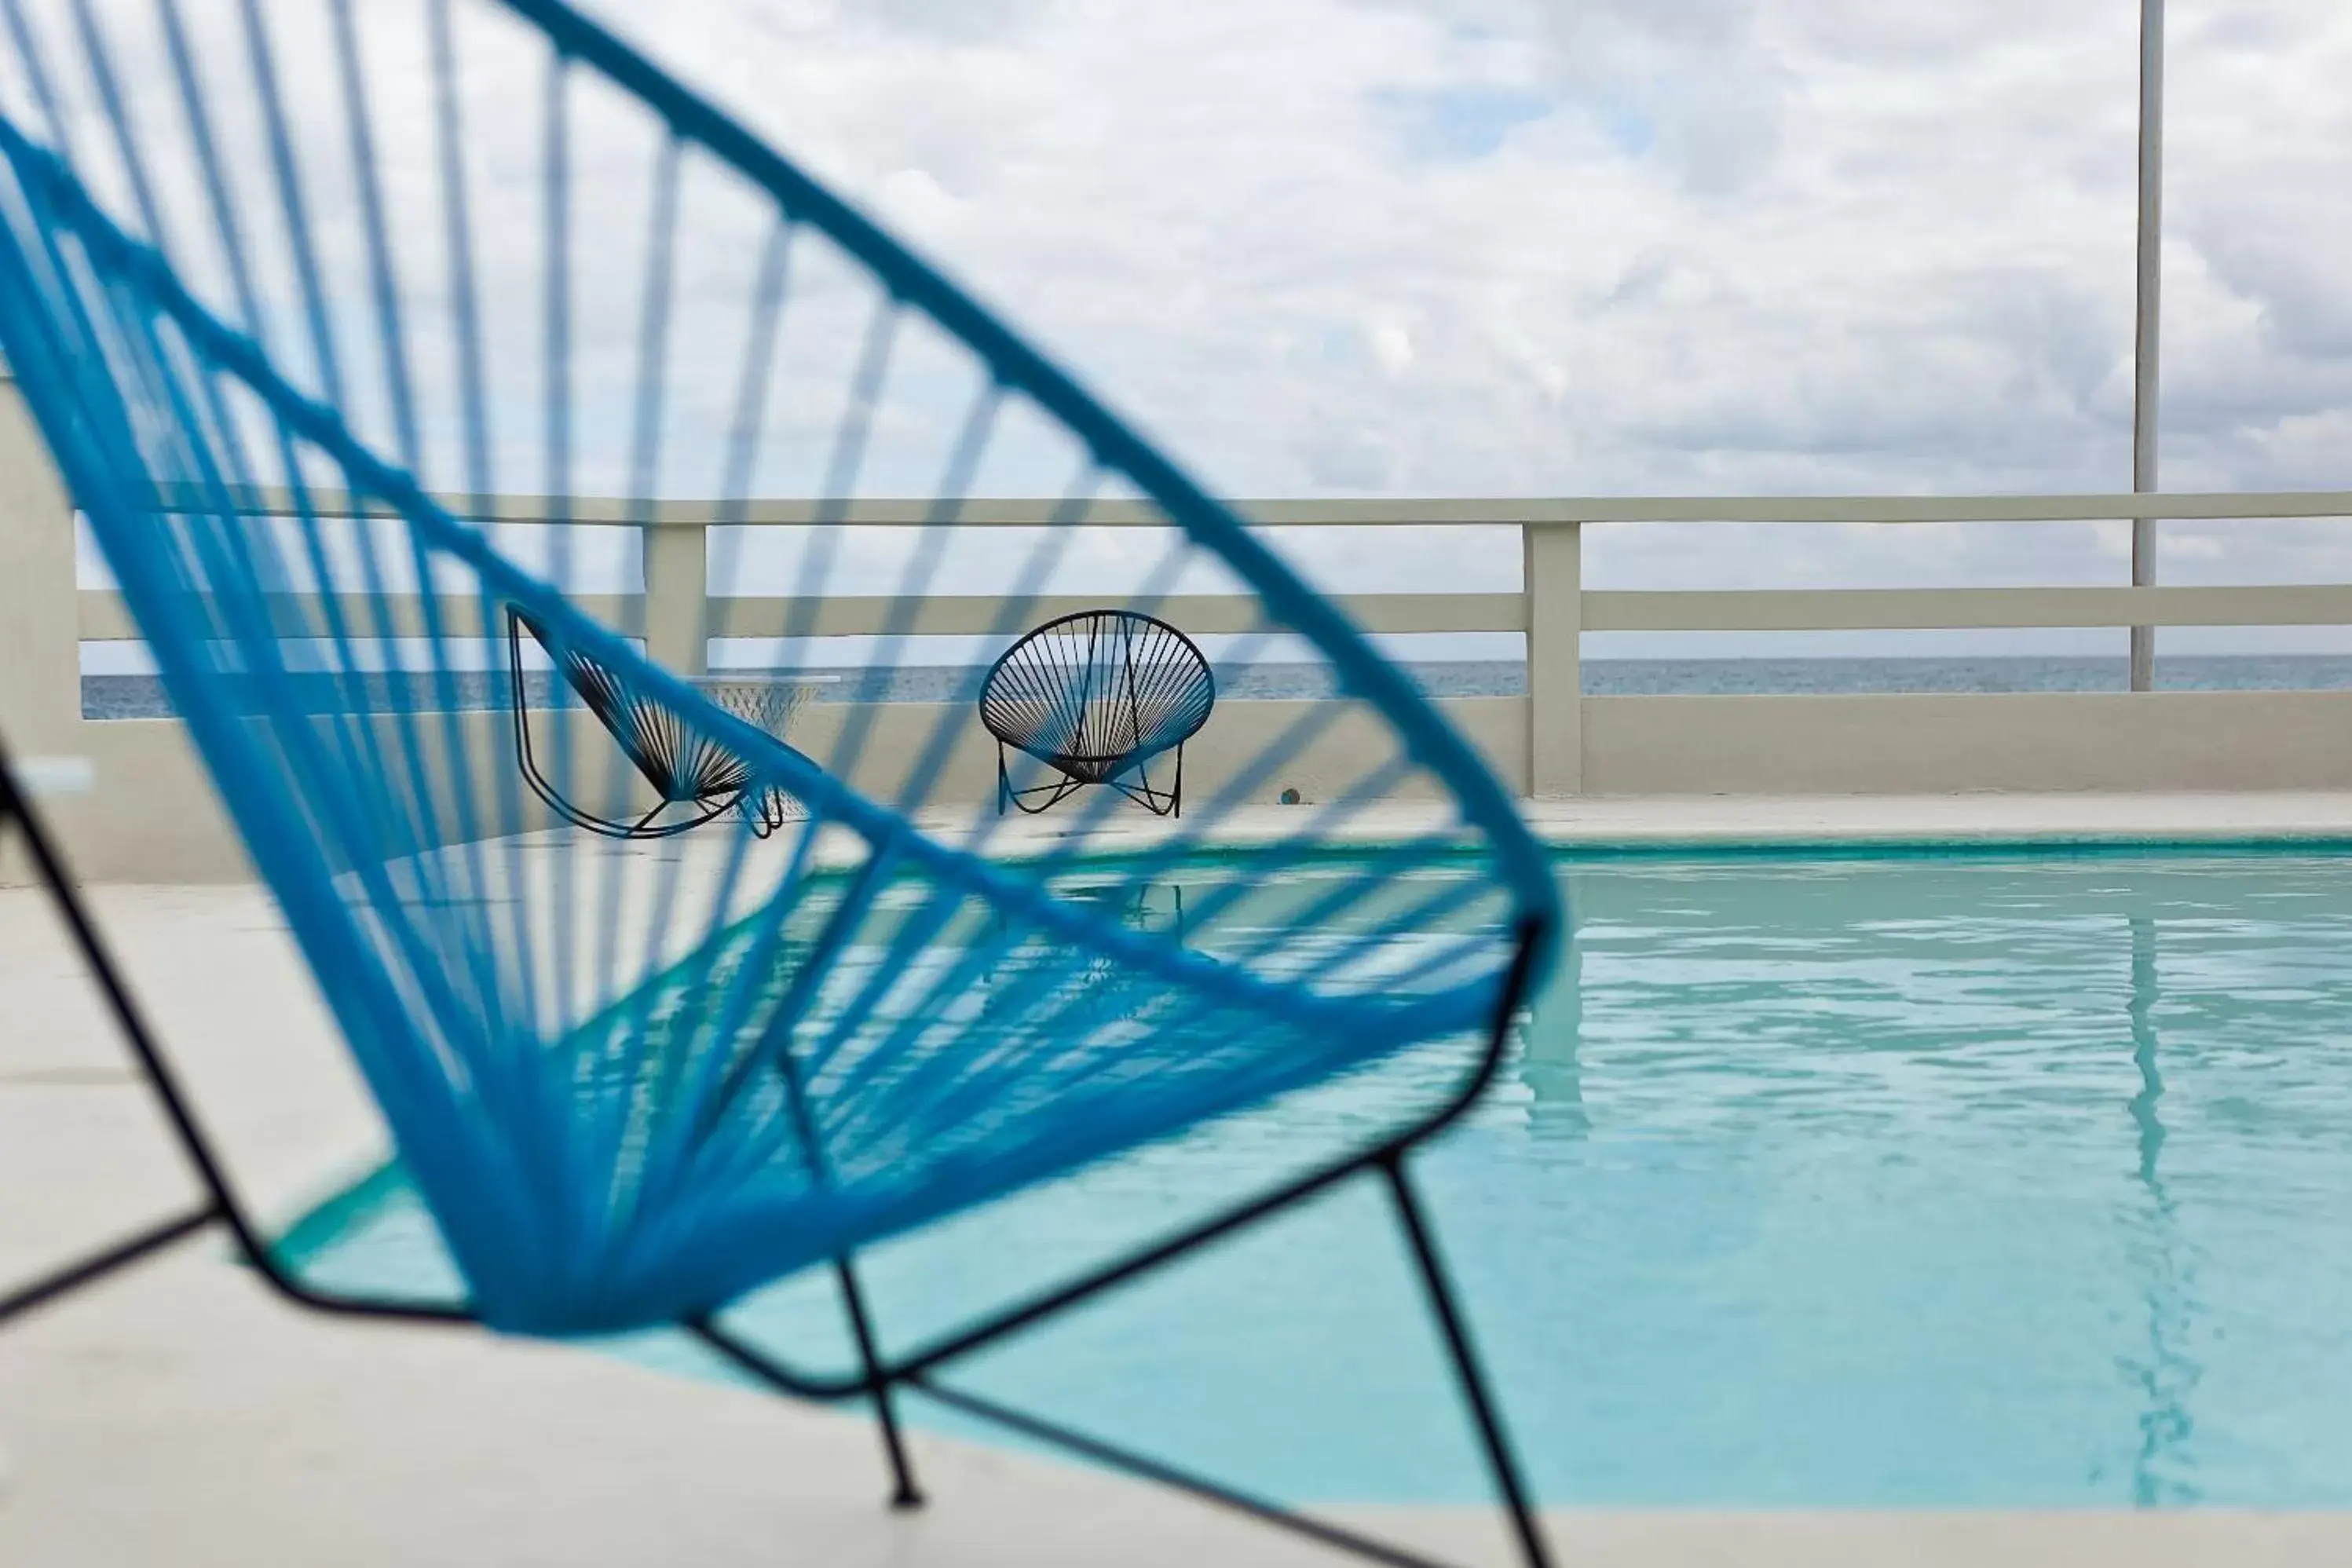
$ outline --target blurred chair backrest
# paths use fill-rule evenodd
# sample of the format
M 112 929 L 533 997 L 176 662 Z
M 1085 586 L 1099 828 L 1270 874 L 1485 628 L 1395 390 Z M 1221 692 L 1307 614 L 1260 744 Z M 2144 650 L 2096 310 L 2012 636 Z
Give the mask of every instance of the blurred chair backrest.
M 1558 913 L 1549 870 L 1501 787 L 1412 686 L 1224 508 L 989 313 L 736 123 L 559 0 L 250 5 L 205 11 L 9 0 L 0 66 L 0 343 L 254 862 L 275 893 L 483 1318 L 517 1331 L 601 1333 L 699 1314 L 785 1272 L 1449 1032 L 1486 1028 Z M 972 496 L 1054 495 L 984 634 L 1024 626 L 1106 499 L 1154 526 L 1129 606 L 1145 616 L 1189 573 L 1238 584 L 1262 632 L 1319 662 L 1337 695 L 1228 758 L 1182 831 L 1087 883 L 1161 881 L 1320 736 L 1344 729 L 1330 800 L 1250 839 L 1249 869 L 1188 900 L 1181 936 L 1056 895 L 1057 877 L 1118 841 L 1098 811 L 1073 812 L 1049 854 L 1008 858 L 958 757 L 969 709 L 880 701 L 891 673 L 919 664 L 927 598 L 959 560 L 1002 560 L 1003 531 L 967 524 Z M 841 595 L 860 593 L 870 683 L 814 757 L 725 712 L 644 653 L 646 599 L 592 601 L 570 522 L 619 495 L 600 520 L 652 534 L 664 497 L 701 497 L 711 523 L 702 645 L 746 604 L 785 643 L 817 636 Z M 557 830 L 520 778 L 505 721 L 524 625 L 600 722 L 563 701 L 544 709 L 550 792 L 595 815 L 652 779 L 667 794 L 709 787 L 708 757 L 806 805 L 807 821 L 763 848 L 747 814 L 658 855 Z M 1342 862 L 1323 852 L 1370 802 L 1408 789 L 1446 800 L 1452 820 Z M 779 597 L 740 549 L 755 491 L 811 497 Z M 925 496 L 925 523 L 895 555 L 857 537 L 860 499 Z M 1185 731 L 1209 695 L 1128 706 L 1129 752 Z M 538 489 L 543 531 L 498 531 L 490 498 L 510 475 Z

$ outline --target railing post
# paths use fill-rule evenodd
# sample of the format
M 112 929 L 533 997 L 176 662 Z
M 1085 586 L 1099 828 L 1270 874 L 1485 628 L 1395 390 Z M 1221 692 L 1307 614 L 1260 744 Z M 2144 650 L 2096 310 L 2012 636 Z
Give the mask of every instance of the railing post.
M 18 767 L 35 758 L 79 753 L 80 696 L 79 612 L 73 508 L 35 422 L 4 361 L 0 363 L 0 727 Z M 0 885 L 16 885 L 35 879 L 18 834 L 0 831 Z
M 0 364 L 0 726 L 18 757 L 73 748 L 81 713 L 78 588 L 73 508 L 40 434 L 5 364 Z
M 649 521 L 642 528 L 642 559 L 645 585 L 645 632 L 648 656 L 676 674 L 692 677 L 707 674 L 708 528 L 702 525 L 658 525 Z
M 1567 524 L 1523 525 L 1523 588 L 1526 598 L 1528 708 L 1528 792 L 1537 798 L 1571 796 L 1582 790 L 1580 638 L 1581 623 L 1580 526 Z

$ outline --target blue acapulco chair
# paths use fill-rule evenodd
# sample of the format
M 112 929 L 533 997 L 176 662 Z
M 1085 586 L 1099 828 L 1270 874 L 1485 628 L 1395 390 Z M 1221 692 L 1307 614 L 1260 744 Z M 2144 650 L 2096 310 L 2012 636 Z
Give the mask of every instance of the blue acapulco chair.
M 1527 1558 L 1546 1560 L 1511 1451 L 1407 1175 L 1406 1154 L 1469 1107 L 1495 1074 L 1516 1008 L 1549 968 L 1563 922 L 1548 869 L 1504 790 L 1413 687 L 1219 504 L 970 298 L 724 114 L 556 0 L 92 7 L 81 0 L 0 0 L 0 344 L 253 861 L 275 894 L 466 1289 L 462 1304 L 354 1297 L 317 1288 L 274 1259 L 90 926 L 51 841 L 0 764 L 0 815 L 17 823 L 209 1194 L 204 1205 L 0 1298 L 0 1318 L 30 1309 L 216 1222 L 280 1292 L 315 1309 L 563 1337 L 678 1324 L 786 1394 L 874 1403 L 901 1504 L 919 1501 L 890 1401 L 900 1388 L 1391 1563 L 1410 1554 L 941 1381 L 947 1364 L 1360 1173 L 1386 1186 Z M 1052 840 L 1002 838 L 966 704 L 885 701 L 899 671 L 941 661 L 922 639 L 938 583 L 985 578 L 989 646 L 1068 602 L 1067 549 L 1079 534 L 1113 541 L 1138 614 L 1212 583 L 1255 607 L 1221 656 L 1319 662 L 1335 696 L 1195 757 L 1192 810 L 1139 835 L 1096 802 L 1061 815 Z M 860 1249 L 1106 1158 L 1420 1049 L 1457 1051 L 1464 1068 L 1437 1101 L 1316 1166 L 1021 1301 L 886 1354 L 853 1266 Z M 742 760 L 745 791 L 788 793 L 807 818 L 763 839 L 740 812 L 655 856 L 572 829 L 521 787 L 503 716 L 530 695 L 499 643 L 510 616 L 528 617 L 550 667 L 592 659 L 623 697 Z M 714 706 L 690 685 L 713 647 L 749 636 L 802 659 L 816 639 L 853 636 L 863 683 L 792 748 Z M 859 1356 L 854 1374 L 812 1373 L 728 1325 L 730 1302 L 811 1266 L 835 1271 Z M 540 761 L 564 799 L 593 811 L 629 789 L 630 761 L 550 680 Z M 1441 829 L 1346 850 L 1367 804 L 1402 792 L 1449 806 Z M 647 581 L 597 589 L 610 538 L 642 543 Z M 1180 876 L 1181 921 L 1128 920 L 1135 896 Z M 1322 803 L 1235 819 L 1295 779 Z

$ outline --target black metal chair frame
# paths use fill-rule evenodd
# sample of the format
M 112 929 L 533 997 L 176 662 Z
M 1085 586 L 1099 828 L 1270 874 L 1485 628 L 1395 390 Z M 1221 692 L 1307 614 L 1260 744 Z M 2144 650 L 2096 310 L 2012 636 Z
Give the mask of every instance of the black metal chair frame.
M 1375 1177 L 1388 1192 L 1515 1538 L 1529 1568 L 1549 1568 L 1552 1559 L 1444 1262 L 1407 1170 L 1407 1155 L 1467 1112 L 1496 1077 L 1521 1001 L 1528 967 L 1545 935 L 1539 921 L 1522 927 L 1493 1024 L 1475 1060 L 1448 1098 L 1417 1121 L 1165 1238 L 892 1358 L 880 1353 L 852 1255 L 839 1257 L 833 1266 L 861 1364 L 856 1374 L 827 1375 L 801 1369 L 740 1336 L 719 1320 L 720 1304 L 679 1324 L 747 1375 L 781 1394 L 818 1402 L 872 1401 L 892 1482 L 891 1507 L 915 1508 L 923 1502 L 900 1433 L 893 1396 L 907 1389 L 1032 1438 L 1396 1568 L 1442 1568 L 1436 1561 L 941 1380 L 946 1365 L 1364 1174 Z M 5 747 L 0 746 L 0 832 L 14 822 L 37 872 L 191 1164 L 205 1196 L 194 1206 L 0 1295 L 0 1323 L 67 1297 L 217 1224 L 270 1288 L 290 1303 L 322 1312 L 418 1324 L 470 1325 L 478 1322 L 464 1305 L 336 1294 L 311 1287 L 281 1266 L 236 1192 L 178 1078 L 104 945 L 47 830 L 20 790 Z M 785 1082 L 797 1106 L 801 1090 L 789 1071 Z
M 734 752 L 687 728 L 667 711 L 639 705 L 601 664 L 579 653 L 551 648 L 538 626 L 514 606 L 507 608 L 513 721 L 519 770 L 535 795 L 567 822 L 603 836 L 637 841 L 672 837 L 739 809 L 754 835 L 765 839 L 789 820 L 782 796 L 751 787 L 751 767 Z M 521 637 L 527 631 L 547 653 L 560 674 L 660 797 L 651 810 L 632 821 L 598 816 L 568 800 L 546 777 L 536 757 L 529 721 Z M 656 821 L 674 807 L 685 807 L 689 814 Z
M 983 681 L 979 704 L 982 723 L 998 744 L 998 813 L 1002 816 L 1008 803 L 1029 814 L 1040 813 L 1091 783 L 1108 786 L 1157 815 L 1181 817 L 1183 746 L 1206 722 L 1214 699 L 1214 677 L 1207 658 L 1186 633 L 1165 621 L 1136 611 L 1107 608 L 1064 614 L 1033 628 L 995 661 Z M 998 727 L 990 717 L 990 696 L 1003 673 L 1024 649 L 1047 634 L 1077 622 L 1112 620 L 1139 623 L 1172 636 L 1197 664 L 1208 691 L 1200 716 L 1174 742 L 1104 757 L 1055 754 L 1034 748 Z M 1008 763 L 1008 747 L 1031 757 L 1061 774 L 1052 782 L 1016 789 L 1012 785 Z M 1149 763 L 1173 750 L 1173 780 L 1167 789 L 1157 789 L 1150 780 Z M 1131 712 L 1139 711 L 1130 646 L 1119 661 Z M 1032 806 L 1030 799 L 1040 795 L 1045 798 Z

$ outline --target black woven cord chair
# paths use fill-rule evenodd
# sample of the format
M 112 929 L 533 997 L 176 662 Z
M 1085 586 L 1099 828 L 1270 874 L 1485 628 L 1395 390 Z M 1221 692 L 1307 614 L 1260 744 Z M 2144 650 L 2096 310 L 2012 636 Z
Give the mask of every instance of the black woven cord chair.
M 1159 815 L 1181 816 L 1183 746 L 1205 724 L 1214 702 L 1214 678 L 1206 657 L 1183 632 L 1151 616 L 1130 611 L 1108 609 L 1076 612 L 1047 622 L 1028 632 L 991 667 L 978 700 L 982 722 L 999 745 L 999 814 L 1008 803 L 1039 813 L 1087 785 L 1108 785 Z M 1052 782 L 1015 789 L 1007 766 L 1008 747 L 1032 757 L 1059 775 Z M 1164 790 L 1150 781 L 1149 765 L 1172 753 L 1172 778 Z
M 738 753 L 705 735 L 667 706 L 628 687 L 605 665 L 573 650 L 559 652 L 537 622 L 510 606 L 508 624 L 518 765 L 531 791 L 567 821 L 598 834 L 629 841 L 673 837 L 738 810 L 756 836 L 764 838 L 803 813 L 792 797 L 773 789 L 752 787 L 752 769 Z M 567 800 L 546 777 L 536 758 L 527 708 L 522 637 L 528 632 L 649 784 L 656 797 L 651 808 L 632 821 L 602 817 Z M 756 692 L 749 683 L 712 683 L 706 690 L 722 707 L 781 737 L 790 704 L 728 699 L 734 685 Z M 790 688 L 765 687 L 771 694 Z

